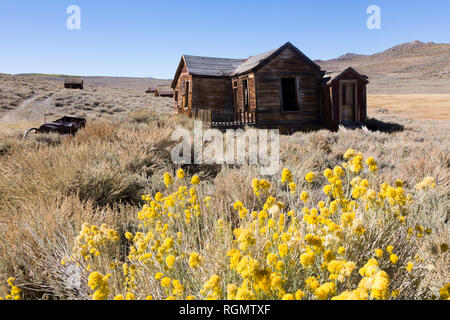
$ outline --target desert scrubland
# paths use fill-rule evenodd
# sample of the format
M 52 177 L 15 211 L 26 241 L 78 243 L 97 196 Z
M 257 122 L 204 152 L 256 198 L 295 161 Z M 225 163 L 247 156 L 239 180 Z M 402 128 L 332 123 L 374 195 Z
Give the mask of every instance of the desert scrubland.
M 187 165 L 180 167 L 172 163 L 170 153 L 176 143 L 170 139 L 176 127 L 192 128 L 193 121 L 173 114 L 171 100 L 153 97 L 137 86 L 88 84 L 86 90 L 64 90 L 60 81 L 28 76 L 0 75 L 0 297 L 28 299 L 382 299 L 448 299 L 449 263 L 450 123 L 448 94 L 392 95 L 380 93 L 368 97 L 370 119 L 365 130 L 300 132 L 280 137 L 281 168 L 275 176 L 263 177 L 257 166 Z M 34 135 L 22 140 L 24 130 L 63 115 L 88 117 L 87 127 L 74 136 Z

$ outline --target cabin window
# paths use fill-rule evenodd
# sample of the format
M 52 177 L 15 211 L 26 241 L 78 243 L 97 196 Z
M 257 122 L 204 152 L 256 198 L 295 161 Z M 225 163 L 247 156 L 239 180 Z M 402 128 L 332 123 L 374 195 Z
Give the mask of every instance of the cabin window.
M 281 81 L 283 111 L 299 111 L 298 99 L 297 88 L 297 78 L 282 78 Z
M 174 98 L 175 102 L 178 102 L 178 90 L 176 90 L 174 94 Z
M 238 108 L 238 88 L 233 88 L 233 101 L 234 109 L 237 110 Z
M 189 96 L 190 86 L 190 82 L 188 81 L 186 81 L 185 86 L 185 95 L 183 103 L 184 103 L 184 109 L 187 110 L 189 109 Z
M 247 111 L 249 110 L 249 95 L 248 84 L 248 80 L 244 80 L 242 81 L 243 91 L 243 96 L 244 110 Z

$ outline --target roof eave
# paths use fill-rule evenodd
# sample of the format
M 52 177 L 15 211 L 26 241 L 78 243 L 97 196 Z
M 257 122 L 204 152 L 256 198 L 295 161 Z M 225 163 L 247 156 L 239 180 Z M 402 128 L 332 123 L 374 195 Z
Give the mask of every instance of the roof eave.
M 233 76 L 239 76 L 250 73 L 254 73 L 265 65 L 277 56 L 284 50 L 289 47 L 291 48 L 299 55 L 312 67 L 318 71 L 320 71 L 323 76 L 326 72 L 322 70 L 320 66 L 319 65 L 315 63 L 290 42 L 288 42 L 282 46 L 275 51 L 269 56 L 261 61 L 260 63 L 251 69 L 248 70 L 240 73 L 237 73 Z
M 182 55 L 180 62 L 178 67 L 173 81 L 170 88 L 175 89 L 176 86 L 179 78 L 181 74 L 183 64 L 187 66 L 184 55 Z

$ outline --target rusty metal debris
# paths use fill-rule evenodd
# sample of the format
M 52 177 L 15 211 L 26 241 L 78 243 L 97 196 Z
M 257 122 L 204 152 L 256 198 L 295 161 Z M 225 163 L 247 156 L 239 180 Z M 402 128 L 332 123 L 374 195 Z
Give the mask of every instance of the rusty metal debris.
M 28 129 L 23 136 L 24 140 L 31 132 L 40 133 L 57 133 L 63 135 L 71 134 L 72 135 L 76 134 L 80 129 L 85 127 L 87 121 L 83 118 L 71 117 L 66 116 L 53 122 L 49 122 L 44 124 L 38 128 L 34 128 Z

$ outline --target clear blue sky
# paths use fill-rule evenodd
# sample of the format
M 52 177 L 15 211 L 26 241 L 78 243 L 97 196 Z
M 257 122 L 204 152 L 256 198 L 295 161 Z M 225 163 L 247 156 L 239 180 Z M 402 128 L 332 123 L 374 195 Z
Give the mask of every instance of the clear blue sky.
M 323 0 L 319 1 L 287 0 L 272 1 L 256 0 L 189 0 L 153 1 L 145 0 L 0 0 L 0 73 L 37 73 L 147 77 L 172 78 L 182 54 L 243 58 L 270 50 L 290 41 L 312 59 L 326 59 L 333 58 L 348 52 L 371 54 L 401 43 L 415 40 L 450 43 L 450 0 L 411 1 L 399 0 Z M 370 30 L 366 27 L 367 7 L 374 4 L 381 8 L 382 30 Z M 67 15 L 66 10 L 69 5 L 78 5 L 81 9 L 81 30 L 71 31 L 66 28 Z

